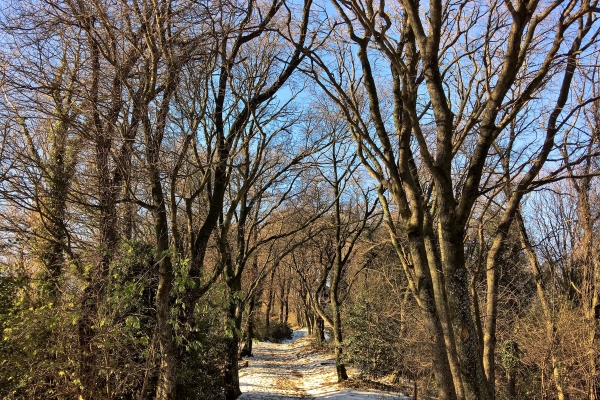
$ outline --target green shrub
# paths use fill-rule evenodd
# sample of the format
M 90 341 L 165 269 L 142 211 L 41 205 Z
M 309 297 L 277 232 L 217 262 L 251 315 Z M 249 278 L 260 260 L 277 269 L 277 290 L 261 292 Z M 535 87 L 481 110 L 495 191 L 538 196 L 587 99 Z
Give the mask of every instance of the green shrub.
M 288 339 L 292 339 L 293 335 L 293 330 L 290 325 L 286 322 L 276 322 L 271 328 L 269 334 L 267 338 L 270 341 L 274 343 L 280 343 L 284 340 Z
M 200 314 L 196 316 L 196 330 L 187 335 L 182 344 L 178 347 L 179 353 L 180 367 L 177 372 L 176 397 L 183 399 L 220 399 L 224 385 L 224 377 L 222 372 L 225 364 L 226 354 L 226 336 L 222 334 L 224 326 L 219 326 L 221 321 L 215 318 L 219 313 L 214 311 Z
M 76 321 L 77 313 L 69 303 L 56 305 L 40 288 L 36 281 L 23 278 L 16 279 L 1 277 L 0 285 L 0 399 L 72 398 L 77 392 L 79 385 L 77 373 L 77 334 L 72 321 Z
M 375 321 L 373 311 L 369 303 L 363 300 L 358 302 L 350 309 L 346 318 L 344 329 L 346 333 L 343 344 L 345 349 L 344 354 L 345 362 L 356 365 L 362 373 L 373 377 L 377 377 L 389 374 L 398 370 L 400 356 L 394 345 L 398 340 L 399 328 L 395 322 L 391 320 Z

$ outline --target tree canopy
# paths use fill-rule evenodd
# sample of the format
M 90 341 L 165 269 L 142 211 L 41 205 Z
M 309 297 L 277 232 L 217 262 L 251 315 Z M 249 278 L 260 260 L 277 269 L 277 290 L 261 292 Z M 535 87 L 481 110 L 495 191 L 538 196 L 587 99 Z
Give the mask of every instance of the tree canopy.
M 347 364 L 373 380 L 387 374 L 420 383 L 423 395 L 446 399 L 600 399 L 600 258 L 595 246 L 598 234 L 598 164 L 600 129 L 598 0 L 515 1 L 317 0 L 220 1 L 168 0 L 25 0 L 0 4 L 0 133 L 0 394 L 6 398 L 115 399 L 236 398 L 240 395 L 238 359 L 252 353 L 252 340 L 281 340 L 294 327 L 305 326 L 319 343 L 329 330 L 339 381 L 348 379 Z

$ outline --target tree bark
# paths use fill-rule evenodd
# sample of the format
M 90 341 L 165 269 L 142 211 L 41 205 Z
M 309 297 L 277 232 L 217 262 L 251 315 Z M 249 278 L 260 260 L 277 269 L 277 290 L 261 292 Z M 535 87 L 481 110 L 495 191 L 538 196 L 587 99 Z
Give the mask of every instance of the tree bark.
M 158 267 L 159 279 L 156 295 L 156 303 L 157 333 L 159 340 L 159 347 L 161 356 L 156 394 L 157 400 L 169 400 L 175 398 L 176 370 L 177 365 L 173 331 L 169 323 L 171 311 L 170 293 L 174 276 L 169 245 L 169 234 L 167 216 L 160 178 L 157 171 L 153 171 L 152 182 L 152 194 L 156 209 L 154 213 L 155 223 L 157 250 L 160 259 Z
M 313 334 L 318 344 L 319 343 L 323 343 L 325 340 L 325 334 L 324 330 L 325 324 L 323 318 L 317 315 L 316 314 L 314 318 L 313 329 Z
M 242 314 L 241 302 L 235 294 L 241 292 L 241 274 L 231 274 L 226 280 L 230 295 L 230 303 L 227 309 L 227 317 L 230 324 L 231 322 L 230 332 L 226 342 L 226 349 L 227 358 L 224 370 L 224 378 L 225 386 L 224 391 L 226 400 L 234 400 L 241 395 L 239 383 L 239 342 L 240 344 L 239 332 L 241 332 Z M 233 272 L 233 265 L 228 266 L 228 272 Z
M 254 332 L 254 320 L 255 314 L 254 316 L 255 302 L 255 296 L 252 296 L 249 303 L 248 308 L 248 317 L 245 338 L 245 343 L 242 352 L 241 356 L 253 357 L 252 351 Z
M 291 282 L 288 281 L 288 284 L 286 289 L 284 306 L 285 308 L 284 314 L 284 318 L 283 322 L 287 324 L 288 323 L 289 313 L 289 299 L 291 287 Z
M 285 295 L 286 289 L 286 281 L 285 276 L 281 276 L 280 279 L 281 279 L 280 283 L 279 304 L 279 313 L 278 320 L 280 323 L 283 322 L 284 318 Z
M 274 277 L 276 270 L 276 266 L 274 266 L 271 272 L 269 280 L 269 290 L 267 298 L 267 302 L 265 314 L 265 335 L 269 336 L 270 332 L 270 320 L 271 312 L 273 301 L 274 294 L 273 287 L 273 283 Z
M 224 392 L 226 400 L 234 400 L 241 395 L 241 392 L 239 384 L 239 340 L 238 333 L 241 326 L 241 319 L 237 314 L 237 304 L 232 304 L 228 310 L 228 317 L 231 321 L 235 321 L 235 326 L 231 333 L 231 336 L 226 339 L 226 352 L 227 358 L 224 373 L 224 379 L 225 385 Z

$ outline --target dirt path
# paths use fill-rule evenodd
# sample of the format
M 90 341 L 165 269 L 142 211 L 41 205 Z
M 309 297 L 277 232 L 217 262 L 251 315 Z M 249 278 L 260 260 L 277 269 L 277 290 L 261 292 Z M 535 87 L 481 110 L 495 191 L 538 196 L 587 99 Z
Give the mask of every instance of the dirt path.
M 407 400 L 411 398 L 393 394 L 371 390 L 352 390 L 338 387 L 334 361 L 331 357 L 318 353 L 310 348 L 308 339 L 305 331 L 294 331 L 294 338 L 290 343 L 278 344 L 261 342 L 254 345 L 254 357 L 246 358 L 249 366 L 240 370 L 240 385 L 243 393 L 239 400 L 250 400 L 321 399 L 333 399 L 337 400 L 346 399 L 362 400 L 371 399 Z

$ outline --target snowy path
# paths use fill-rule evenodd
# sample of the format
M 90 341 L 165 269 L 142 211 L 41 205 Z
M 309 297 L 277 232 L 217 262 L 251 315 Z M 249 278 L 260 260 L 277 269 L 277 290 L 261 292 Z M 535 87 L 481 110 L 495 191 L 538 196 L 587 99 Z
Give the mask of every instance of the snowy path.
M 260 342 L 253 346 L 254 357 L 247 358 L 249 366 L 240 370 L 240 385 L 243 393 L 239 400 L 328 399 L 339 400 L 343 399 L 366 400 L 407 400 L 411 398 L 384 392 L 372 390 L 354 390 L 338 387 L 334 360 L 329 356 L 318 353 L 310 348 L 309 341 L 306 337 L 306 331 L 294 331 L 294 337 L 289 343 L 277 344 Z

